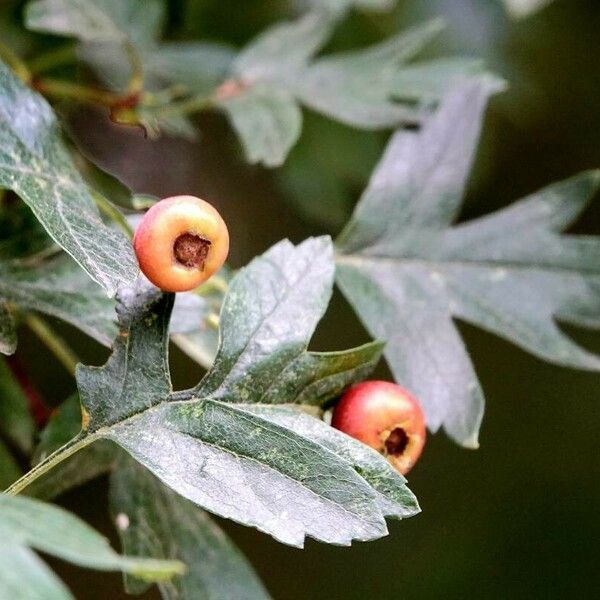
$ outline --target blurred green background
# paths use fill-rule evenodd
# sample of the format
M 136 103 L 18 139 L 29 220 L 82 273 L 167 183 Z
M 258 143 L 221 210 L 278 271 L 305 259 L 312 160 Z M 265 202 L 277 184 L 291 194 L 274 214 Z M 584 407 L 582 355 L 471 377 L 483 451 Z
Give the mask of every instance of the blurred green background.
M 275 599 L 579 598 L 600 596 L 600 376 L 546 365 L 499 339 L 466 326 L 461 327 L 488 399 L 479 452 L 457 448 L 442 433 L 431 436 L 421 461 L 408 478 L 424 512 L 407 522 L 391 523 L 389 538 L 348 548 L 329 547 L 309 541 L 303 551 L 288 548 L 259 533 L 227 522 L 221 524 L 249 557 Z M 480 57 L 510 82 L 510 89 L 492 102 L 462 218 L 468 219 L 504 205 L 552 181 L 600 164 L 600 1 L 558 1 L 527 20 L 511 21 L 498 0 L 400 0 L 397 9 L 387 14 L 351 13 L 340 25 L 328 50 L 345 49 L 376 41 L 422 19 L 442 14 L 448 28 L 431 50 L 431 55 L 462 54 Z M 390 133 L 360 133 L 307 113 L 303 137 L 283 169 L 268 171 L 245 164 L 236 140 L 222 117 L 207 114 L 199 119 L 200 139 L 195 144 L 174 139 L 146 140 L 136 131 L 113 128 L 102 113 L 79 109 L 69 114 L 75 138 L 98 162 L 124 179 L 134 190 L 161 196 L 186 192 L 209 199 L 219 206 L 232 231 L 232 264 L 237 268 L 284 236 L 296 241 L 317 233 L 336 233 L 347 217 Z M 291 2 L 216 0 L 184 2 L 170 1 L 170 36 L 224 40 L 240 46 L 274 20 L 290 15 Z M 23 330 L 19 354 L 45 397 L 56 404 L 75 386 L 37 340 Z M 315 349 L 336 349 L 368 338 L 344 300 L 336 296 L 314 340 Z M 123 598 L 118 575 L 98 574 L 51 561 L 79 599 Z M 115 539 L 106 512 L 106 480 L 99 480 L 61 498 L 60 502 Z M 173 348 L 172 361 L 175 384 L 181 387 L 195 383 L 201 375 L 200 369 Z M 86 361 L 99 365 L 107 353 L 61 325 L 61 329 Z M 573 231 L 600 233 L 600 210 L 595 205 Z M 576 339 L 593 350 L 600 351 L 600 336 L 571 329 Z M 384 364 L 375 375 L 389 377 Z M 143 597 L 159 598 L 155 591 Z

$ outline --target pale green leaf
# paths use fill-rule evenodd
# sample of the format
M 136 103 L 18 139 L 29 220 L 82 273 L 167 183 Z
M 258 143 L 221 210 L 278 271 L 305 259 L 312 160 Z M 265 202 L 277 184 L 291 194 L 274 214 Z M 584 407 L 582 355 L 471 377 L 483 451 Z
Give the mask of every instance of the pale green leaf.
M 27 4 L 25 19 L 27 27 L 34 30 L 60 35 L 74 37 L 86 42 L 124 42 L 130 40 L 143 44 L 160 34 L 163 16 L 163 3 L 159 0 L 33 0 Z
M 420 64 L 420 69 L 403 73 L 408 64 L 442 29 L 441 21 L 435 20 L 413 28 L 370 48 L 314 59 L 315 54 L 324 45 L 341 13 L 348 3 L 333 2 L 314 10 L 293 22 L 277 24 L 260 35 L 243 50 L 234 61 L 231 70 L 231 91 L 221 88 L 222 93 L 217 95 L 221 106 L 235 106 L 240 114 L 230 116 L 246 148 L 246 154 L 251 162 L 262 162 L 270 167 L 281 164 L 298 136 L 301 125 L 297 103 L 301 103 L 325 115 L 352 126 L 370 129 L 378 129 L 406 123 L 419 123 L 428 113 L 433 103 L 456 81 L 481 70 L 479 65 L 458 60 Z M 268 109 L 268 104 L 274 102 L 277 95 L 286 99 L 288 118 L 283 119 L 283 109 Z M 297 117 L 292 119 L 292 106 L 296 107 Z M 269 151 L 265 150 L 268 141 L 273 148 Z M 405 83 L 406 95 L 401 90 Z
M 524 18 L 542 9 L 551 3 L 554 0 L 503 0 L 506 7 L 510 15 L 515 18 Z
M 257 81 L 264 82 L 275 81 L 279 83 L 295 76 L 308 62 L 315 53 L 323 46 L 330 34 L 335 20 L 320 12 L 316 11 L 307 14 L 295 21 L 276 24 L 261 34 L 247 45 L 236 58 L 232 67 L 233 74 L 239 79 L 253 83 Z
M 327 304 L 333 283 L 333 258 L 329 238 L 309 239 L 298 247 L 282 242 L 241 271 L 232 282 L 221 313 L 222 332 L 220 349 L 212 370 L 198 388 L 172 394 L 167 361 L 168 318 L 173 299 L 142 283 L 121 291 L 119 309 L 121 329 L 108 363 L 102 368 L 79 367 L 77 377 L 82 400 L 90 425 L 76 444 L 86 444 L 98 438 L 115 441 L 175 491 L 210 511 L 260 529 L 289 544 L 301 546 L 306 535 L 331 543 L 348 544 L 353 539 L 373 539 L 387 533 L 378 492 L 349 463 L 332 451 L 297 432 L 247 411 L 240 402 L 257 401 L 288 368 L 280 397 L 269 400 L 284 403 L 313 395 L 300 388 L 313 386 L 320 402 L 341 390 L 372 367 L 380 350 L 379 345 L 356 350 L 342 358 L 329 355 L 313 358 L 318 367 L 301 360 L 312 333 Z M 331 383 L 323 385 L 329 367 Z M 344 360 L 351 367 L 342 374 Z M 298 377 L 289 377 L 294 366 Z
M 21 309 L 41 312 L 61 319 L 80 329 L 104 345 L 110 345 L 116 331 L 114 308 L 114 302 L 105 295 L 100 287 L 88 278 L 74 262 L 62 255 L 43 263 L 31 266 L 21 265 L 17 262 L 5 263 L 0 262 L 0 295 Z
M 196 94 L 212 92 L 225 78 L 234 56 L 233 49 L 223 44 L 200 42 L 184 42 L 174 43 L 170 42 L 161 44 L 144 51 L 143 56 L 145 74 L 151 89 L 173 83 L 179 85 Z
M 333 250 L 329 237 L 308 239 L 296 247 L 287 240 L 278 243 L 239 272 L 231 283 L 221 313 L 219 350 L 212 368 L 196 390 L 198 397 L 210 396 L 234 401 L 260 398 L 288 366 L 305 352 L 311 337 L 327 306 L 331 296 L 334 273 Z
M 386 459 L 376 451 L 326 424 L 321 420 L 302 412 L 298 407 L 282 406 L 268 406 L 261 404 L 242 407 L 247 411 L 301 434 L 326 448 L 348 462 L 379 494 L 379 504 L 384 515 L 401 519 L 415 515 L 420 509 L 415 497 L 406 485 L 406 479 L 388 463 Z
M 481 74 L 484 70 L 484 62 L 478 59 L 463 57 L 452 57 L 420 62 L 405 66 L 395 74 L 391 93 L 394 98 L 428 104 L 436 103 L 449 92 L 461 80 Z
M 50 107 L 42 97 L 23 84 L 5 64 L 0 61 L 0 186 L 13 190 L 26 202 L 53 239 L 69 253 L 109 294 L 113 294 L 120 282 L 131 281 L 138 270 L 130 243 L 123 234 L 104 224 L 93 201 L 90 190 L 76 171 L 68 151 L 62 140 L 58 124 Z
M 472 365 L 452 318 L 459 317 L 504 337 L 540 357 L 562 365 L 599 370 L 600 360 L 576 345 L 556 326 L 556 319 L 596 327 L 600 322 L 600 242 L 598 238 L 559 235 L 577 216 L 598 187 L 600 178 L 597 172 L 586 173 L 547 188 L 495 214 L 455 226 L 489 94 L 497 89 L 496 83 L 486 80 L 456 89 L 420 133 L 399 133 L 394 137 L 338 244 L 340 251 L 337 276 L 340 286 L 372 334 L 387 340 L 385 355 L 397 381 L 412 391 L 424 407 L 429 428 L 435 431 L 442 425 L 451 437 L 467 446 L 475 446 L 483 411 L 483 396 Z
M 1 494 L 0 499 L 0 535 L 3 542 L 0 548 L 0 561 L 3 567 L 0 571 L 0 597 L 7 598 L 21 597 L 32 598 L 71 598 L 65 587 L 39 560 L 32 551 L 34 549 L 84 567 L 107 571 L 120 570 L 151 581 L 159 581 L 184 572 L 184 565 L 178 561 L 171 561 L 120 556 L 110 546 L 107 540 L 77 518 L 60 508 L 24 497 L 12 497 Z M 12 593 L 25 594 L 17 597 Z
M 314 62 L 294 81 L 293 88 L 298 97 L 309 107 L 349 125 L 372 129 L 392 126 L 404 122 L 418 122 L 425 115 L 420 108 L 394 102 L 393 97 L 395 78 L 403 65 L 410 60 L 442 30 L 444 24 L 439 20 L 434 20 L 406 31 L 373 47 L 339 55 L 327 56 Z
M 377 11 L 385 11 L 389 10 L 395 6 L 397 0 L 306 0 L 309 4 L 317 8 L 324 8 L 331 11 L 343 13 L 346 10 L 351 7 L 355 7 L 362 10 Z
M 324 406 L 332 399 L 340 395 L 350 384 L 365 379 L 373 370 L 379 361 L 384 347 L 383 343 L 375 341 L 353 349 L 334 352 L 305 352 L 289 363 L 263 394 L 256 398 L 247 398 L 246 401 L 276 404 L 282 403 L 282 399 L 287 403 Z
M 182 495 L 210 511 L 222 516 L 259 529 L 285 543 L 301 547 L 307 535 L 323 542 L 347 545 L 354 539 L 363 540 L 375 539 L 386 535 L 387 530 L 375 491 L 344 461 L 317 444 L 295 432 L 254 415 L 235 405 L 207 399 L 181 402 L 164 402 L 111 427 L 105 434 L 123 447 L 164 482 Z
M 46 600 L 69 600 L 74 599 L 67 587 L 60 581 L 40 558 L 34 553 L 23 547 L 15 547 L 10 544 L 3 544 L 0 548 L 0 563 L 2 567 L 0 574 L 0 593 L 3 597 L 13 599 L 19 598 L 28 599 L 36 598 Z
M 143 67 L 146 89 L 160 93 L 167 85 L 176 85 L 180 90 L 190 94 L 200 95 L 204 94 L 209 95 L 224 80 L 234 56 L 233 51 L 224 44 L 201 42 L 173 42 L 161 43 L 158 38 L 149 41 L 146 45 L 135 48 Z M 88 43 L 77 49 L 80 58 L 90 64 L 103 81 L 112 89 L 124 89 L 130 77 L 131 67 L 124 58 L 122 49 L 117 46 L 109 46 L 103 43 Z
M 247 160 L 252 163 L 262 163 L 266 166 L 273 167 L 281 165 L 290 150 L 300 135 L 302 126 L 302 113 L 294 98 L 284 90 L 263 85 L 254 85 L 245 92 L 220 101 L 220 105 L 226 112 L 242 142 Z
M 187 355 L 206 369 L 211 367 L 217 353 L 219 342 L 219 332 L 216 323 L 228 285 L 233 275 L 231 269 L 225 265 L 220 271 L 201 287 L 197 292 L 178 293 L 175 302 L 171 319 L 170 328 L 171 340 Z
M 110 493 L 111 511 L 125 551 L 132 554 L 157 558 L 180 560 L 188 566 L 186 574 L 158 584 L 163 598 L 171 600 L 217 600 L 228 598 L 239 600 L 266 600 L 269 596 L 243 555 L 204 511 L 167 488 L 147 470 L 129 458 L 120 462 L 118 467 L 111 477 Z M 131 593 L 141 593 L 149 584 L 132 577 L 126 577 L 126 588 Z

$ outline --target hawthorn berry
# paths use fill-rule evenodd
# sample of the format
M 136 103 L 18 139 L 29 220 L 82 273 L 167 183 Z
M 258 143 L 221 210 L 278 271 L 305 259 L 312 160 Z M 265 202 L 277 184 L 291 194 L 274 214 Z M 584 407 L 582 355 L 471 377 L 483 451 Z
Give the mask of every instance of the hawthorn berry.
M 142 219 L 134 234 L 133 245 L 141 270 L 152 283 L 164 291 L 174 292 L 187 291 L 195 288 L 211 277 L 225 262 L 229 249 L 229 236 L 227 226 L 218 211 L 206 201 L 192 196 L 176 196 L 162 200 L 149 209 Z
M 416 399 L 407 391 L 399 385 L 384 381 L 367 381 L 355 385 L 345 392 L 335 407 L 332 416 L 332 426 L 373 448 L 385 456 L 400 473 L 405 474 L 414 466 L 424 447 L 426 436 L 424 415 Z

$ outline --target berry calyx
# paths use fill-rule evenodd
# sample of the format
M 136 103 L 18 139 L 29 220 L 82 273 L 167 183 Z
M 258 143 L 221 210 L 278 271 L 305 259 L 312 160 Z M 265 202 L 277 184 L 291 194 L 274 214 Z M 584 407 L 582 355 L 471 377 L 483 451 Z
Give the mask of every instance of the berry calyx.
M 384 381 L 368 381 L 357 384 L 346 391 L 334 409 L 331 425 L 383 454 L 400 473 L 405 474 L 413 467 L 421 454 L 425 443 L 426 432 L 424 415 L 416 399 L 407 391 L 399 385 Z
M 227 257 L 229 249 L 229 236 L 226 224 L 216 209 L 206 201 L 192 196 L 176 196 L 162 200 L 149 209 L 142 219 L 134 234 L 133 245 L 141 270 L 152 283 L 164 291 L 175 292 L 191 290 L 203 283 L 221 268 Z

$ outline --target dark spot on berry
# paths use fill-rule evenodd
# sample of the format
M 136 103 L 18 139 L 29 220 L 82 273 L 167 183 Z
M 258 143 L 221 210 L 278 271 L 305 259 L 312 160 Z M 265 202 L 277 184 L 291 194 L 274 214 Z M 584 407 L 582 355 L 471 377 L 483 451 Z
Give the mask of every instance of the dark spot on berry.
M 387 454 L 393 456 L 401 456 L 405 450 L 408 444 L 409 438 L 405 430 L 401 427 L 397 427 L 391 431 L 388 437 L 385 441 L 385 446 Z
M 186 267 L 192 269 L 204 270 L 205 264 L 211 245 L 210 241 L 198 235 L 189 233 L 186 233 L 179 236 L 174 242 L 173 251 L 176 261 Z

